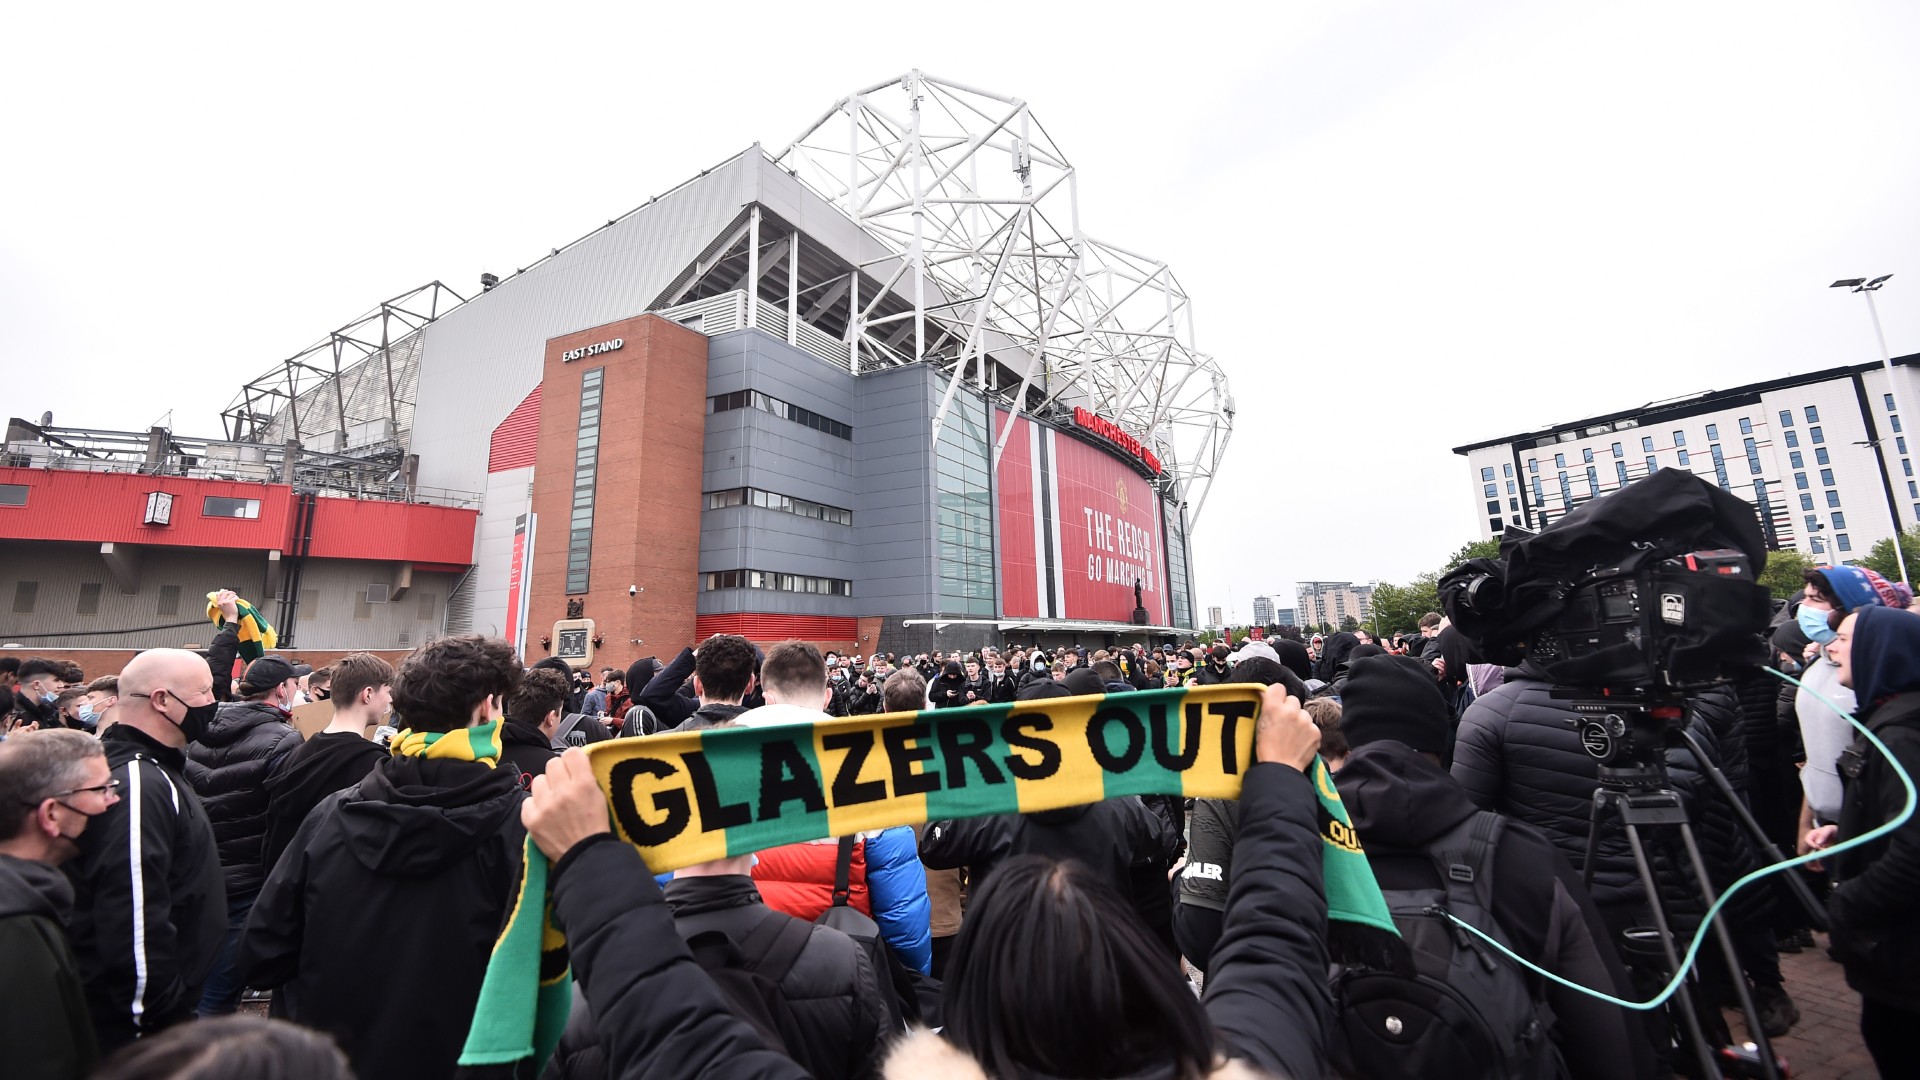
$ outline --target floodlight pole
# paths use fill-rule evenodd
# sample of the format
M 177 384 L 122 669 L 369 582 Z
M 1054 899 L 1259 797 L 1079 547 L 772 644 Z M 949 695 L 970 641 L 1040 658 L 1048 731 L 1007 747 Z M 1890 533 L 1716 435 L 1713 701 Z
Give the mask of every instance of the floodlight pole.
M 1863 295 L 1873 324 L 1883 366 L 1888 378 L 1888 392 L 1893 401 L 1895 414 L 1905 415 L 1910 423 L 1915 415 L 1904 410 L 1904 397 L 1899 391 L 1892 361 L 1874 300 L 1874 295 L 1892 275 L 1888 274 L 1870 280 L 1856 279 L 1834 283 L 1834 287 L 1850 285 L 1852 291 Z M 1896 499 L 1891 508 L 1895 527 L 1894 548 L 1902 582 L 1912 585 L 1904 555 L 1904 526 L 1898 509 L 1900 500 Z M 1894 436 L 1896 450 L 1898 445 L 1898 436 Z

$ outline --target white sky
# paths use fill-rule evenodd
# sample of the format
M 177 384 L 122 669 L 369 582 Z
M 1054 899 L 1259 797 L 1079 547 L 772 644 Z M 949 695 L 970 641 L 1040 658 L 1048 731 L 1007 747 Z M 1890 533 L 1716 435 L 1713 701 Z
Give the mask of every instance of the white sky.
M 1080 171 L 1081 218 L 1091 233 L 1169 260 L 1195 300 L 1199 347 L 1221 358 L 1240 405 L 1239 432 L 1197 528 L 1197 602 L 1247 617 L 1256 592 L 1289 607 L 1295 579 L 1405 580 L 1477 535 L 1475 490 L 1451 447 L 1658 399 L 1875 357 L 1861 299 L 1823 288 L 1836 277 L 1899 273 L 1879 297 L 1893 352 L 1920 351 L 1920 5 L 1907 2 L 1782 3 L 1111 5 L 1001 5 L 963 2 L 930 5 L 407 4 L 249 5 L 11 5 L 0 17 L 0 93 L 9 104 L 0 169 L 0 359 L 9 413 L 71 425 L 141 430 L 171 411 L 178 431 L 212 436 L 238 385 L 385 298 L 437 277 L 468 293 L 482 270 L 506 273 L 757 140 L 777 149 L 844 93 L 914 68 L 1026 99 Z

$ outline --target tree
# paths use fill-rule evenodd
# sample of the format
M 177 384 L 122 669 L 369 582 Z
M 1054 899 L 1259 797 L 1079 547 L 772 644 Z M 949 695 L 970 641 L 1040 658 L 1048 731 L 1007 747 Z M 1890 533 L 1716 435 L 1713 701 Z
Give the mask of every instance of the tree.
M 1439 572 L 1440 577 L 1472 558 L 1498 558 L 1500 543 L 1497 538 L 1482 541 L 1470 542 L 1454 553 Z
M 1759 583 L 1769 588 L 1776 599 L 1790 599 L 1803 589 L 1803 572 L 1811 566 L 1798 550 L 1786 549 L 1768 552 L 1766 566 L 1757 579 Z
M 1902 580 L 1899 563 L 1894 550 L 1892 537 L 1877 542 L 1865 558 L 1858 560 L 1857 565 L 1875 571 L 1891 582 L 1898 582 Z M 1903 531 L 1901 535 L 1901 545 L 1910 572 L 1920 565 L 1920 526 Z
M 1428 572 L 1418 576 L 1410 585 L 1401 586 L 1381 581 L 1374 589 L 1371 600 L 1371 612 L 1379 627 L 1381 633 L 1390 637 L 1395 632 L 1411 633 L 1417 630 L 1418 621 L 1423 614 L 1439 610 L 1437 572 Z
M 1356 618 L 1350 614 L 1342 618 L 1339 627 L 1340 631 L 1347 632 L 1352 632 L 1360 629 L 1360 624 Z

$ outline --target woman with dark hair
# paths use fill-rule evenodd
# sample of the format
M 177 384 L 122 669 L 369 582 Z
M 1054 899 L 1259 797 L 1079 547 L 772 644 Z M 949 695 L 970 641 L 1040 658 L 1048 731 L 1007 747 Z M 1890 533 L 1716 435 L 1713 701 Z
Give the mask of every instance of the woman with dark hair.
M 325 1035 L 288 1022 L 249 1016 L 232 1016 L 173 1026 L 157 1035 L 135 1041 L 107 1060 L 92 1076 L 92 1080 L 354 1080 L 354 1074 L 341 1050 Z
M 971 905 L 949 962 L 944 1035 L 916 1031 L 897 1049 L 885 1068 L 886 1077 L 1157 1077 L 1198 1080 L 1254 1069 L 1307 1080 L 1324 1075 L 1330 1007 L 1326 991 L 1327 917 L 1316 794 L 1308 777 L 1321 736 L 1294 696 L 1269 686 L 1255 729 L 1254 763 L 1243 776 L 1241 825 L 1234 845 L 1234 882 L 1203 1005 L 1124 899 L 1078 866 L 1035 856 L 1004 862 Z M 535 844 L 552 860 L 552 916 L 569 938 L 574 972 L 622 1076 L 790 1079 L 805 1075 L 791 1059 L 766 1048 L 750 1025 L 731 1014 L 718 988 L 694 962 L 638 852 L 610 833 L 608 805 L 584 751 L 568 750 L 537 780 L 522 815 Z

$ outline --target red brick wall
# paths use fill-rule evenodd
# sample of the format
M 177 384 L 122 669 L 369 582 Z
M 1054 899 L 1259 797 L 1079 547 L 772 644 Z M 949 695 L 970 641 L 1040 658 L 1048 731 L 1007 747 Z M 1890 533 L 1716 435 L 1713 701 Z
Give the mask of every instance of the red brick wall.
M 621 668 L 646 655 L 670 656 L 694 640 L 707 382 L 707 338 L 670 321 L 647 314 L 549 340 L 546 349 L 532 505 L 540 521 L 531 572 L 527 660 L 546 655 L 539 642 L 566 613 L 566 567 L 582 375 L 597 366 L 605 369 L 589 588 L 583 610 L 603 640 L 593 665 Z M 563 353 L 616 338 L 625 341 L 621 349 L 568 362 Z M 643 591 L 630 598 L 630 585 Z

